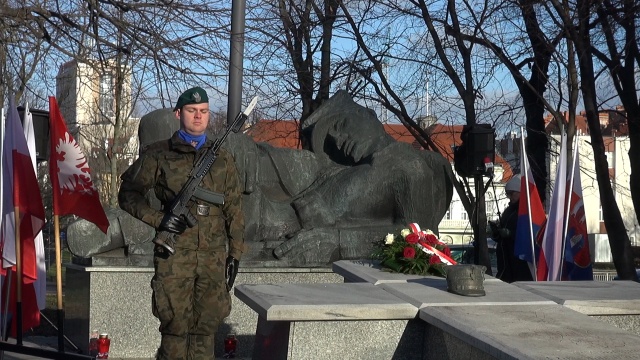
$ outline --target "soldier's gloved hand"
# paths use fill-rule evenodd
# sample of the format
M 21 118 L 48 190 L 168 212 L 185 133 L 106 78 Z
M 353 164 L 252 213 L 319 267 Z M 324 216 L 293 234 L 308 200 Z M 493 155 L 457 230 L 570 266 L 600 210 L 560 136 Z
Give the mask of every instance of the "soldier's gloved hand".
M 227 290 L 230 291 L 233 287 L 237 273 L 238 273 L 239 262 L 240 261 L 229 255 L 226 260 L 225 273 L 225 277 L 227 286 Z
M 494 238 L 498 237 L 498 226 L 497 222 L 493 221 L 488 221 L 488 228 L 486 229 L 489 234 L 491 234 L 492 238 Z
M 498 237 L 504 239 L 506 239 L 510 237 L 511 236 L 511 232 L 509 229 L 505 228 L 500 228 L 498 231 Z
M 181 217 L 175 215 L 171 213 L 166 213 L 163 218 L 160 224 L 159 229 L 163 231 L 166 231 L 177 234 L 181 234 L 187 229 L 187 224 L 185 220 Z

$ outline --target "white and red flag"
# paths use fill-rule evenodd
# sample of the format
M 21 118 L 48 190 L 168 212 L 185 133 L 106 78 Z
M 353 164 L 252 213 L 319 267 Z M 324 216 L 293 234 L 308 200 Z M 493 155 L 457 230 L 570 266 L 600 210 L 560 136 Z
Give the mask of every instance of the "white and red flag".
M 16 315 L 14 307 L 17 301 L 22 302 L 22 329 L 26 330 L 39 325 L 40 315 L 33 284 L 38 275 L 35 245 L 34 239 L 44 225 L 44 209 L 38 184 L 28 147 L 14 99 L 10 97 L 3 142 L 2 168 L 3 186 L 2 217 L 2 270 L 6 275 L 11 272 L 5 268 L 15 268 L 17 263 L 16 243 L 20 243 L 20 273 L 11 274 L 13 279 L 9 299 L 9 312 Z M 19 278 L 22 296 L 16 297 L 17 282 Z M 19 238 L 16 237 L 15 223 L 19 224 Z M 14 333 L 17 320 L 13 320 L 11 325 Z
M 51 138 L 50 147 L 50 175 L 52 184 L 54 215 L 64 215 L 73 214 L 93 223 L 106 234 L 109 224 L 107 217 L 99 199 L 99 195 L 93 184 L 87 159 L 84 155 L 79 145 L 68 131 L 61 114 L 55 97 L 49 97 L 50 134 Z
M 541 245 L 541 249 L 538 261 L 537 276 L 538 281 L 561 281 L 562 258 L 564 239 L 564 226 L 566 198 L 567 148 L 567 133 L 563 131 L 555 181 L 554 190 L 551 199 L 546 227 Z
M 46 267 L 45 260 L 43 232 L 39 231 L 34 240 L 37 278 L 34 283 L 34 287 L 38 308 L 42 311 L 46 306 Z M 32 165 L 34 169 L 34 173 L 37 178 L 36 143 L 35 134 L 33 121 L 33 117 L 29 109 L 28 103 L 25 106 L 23 121 L 23 125 L 24 133 L 29 151 Z

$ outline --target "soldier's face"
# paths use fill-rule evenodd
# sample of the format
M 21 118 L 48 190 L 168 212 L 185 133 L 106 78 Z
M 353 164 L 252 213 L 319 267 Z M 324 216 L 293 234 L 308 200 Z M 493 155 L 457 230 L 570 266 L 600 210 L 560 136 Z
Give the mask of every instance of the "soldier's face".
M 202 103 L 200 104 L 189 104 L 176 111 L 176 117 L 180 120 L 181 128 L 190 135 L 201 135 L 205 133 L 208 125 L 210 116 L 209 105 L 208 103 Z

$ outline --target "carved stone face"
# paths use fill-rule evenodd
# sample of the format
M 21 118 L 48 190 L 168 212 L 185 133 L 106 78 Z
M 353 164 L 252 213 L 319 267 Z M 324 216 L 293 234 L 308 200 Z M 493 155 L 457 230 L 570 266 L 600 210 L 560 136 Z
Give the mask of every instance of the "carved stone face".
M 367 116 L 367 113 L 362 113 L 358 112 L 349 116 L 342 116 L 328 129 L 327 136 L 327 142 L 333 145 L 338 154 L 340 154 L 347 158 L 355 164 L 360 162 L 367 157 L 371 155 L 377 150 L 379 141 L 385 135 L 384 130 L 380 122 Z

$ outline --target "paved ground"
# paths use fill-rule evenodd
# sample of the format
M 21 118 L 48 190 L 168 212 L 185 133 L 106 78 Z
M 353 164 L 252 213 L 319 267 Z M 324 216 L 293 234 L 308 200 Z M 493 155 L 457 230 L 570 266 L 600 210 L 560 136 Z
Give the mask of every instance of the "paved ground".
M 23 339 L 23 345 L 31 347 L 38 347 L 49 350 L 56 350 L 58 341 L 57 337 L 34 336 L 32 337 L 27 337 Z M 21 360 L 42 359 L 42 358 L 30 355 L 21 354 L 17 353 L 4 352 L 4 356 L 0 358 L 0 359 L 5 360 Z M 15 339 L 9 339 L 8 343 L 15 343 Z
M 23 339 L 23 345 L 31 347 L 38 347 L 49 350 L 56 351 L 58 341 L 57 337 L 41 336 L 34 336 L 32 337 L 27 337 Z M 0 355 L 0 360 L 40 360 L 44 358 L 16 353 L 4 352 L 4 356 Z M 126 359 L 114 358 L 110 357 L 109 360 L 138 360 L 136 359 Z M 251 359 L 245 358 L 236 358 L 236 360 L 249 360 Z M 15 343 L 15 339 L 10 339 L 9 342 L 11 343 Z M 222 357 L 215 358 L 222 360 Z M 139 359 L 142 360 L 148 360 L 146 359 Z

